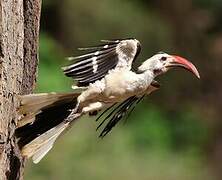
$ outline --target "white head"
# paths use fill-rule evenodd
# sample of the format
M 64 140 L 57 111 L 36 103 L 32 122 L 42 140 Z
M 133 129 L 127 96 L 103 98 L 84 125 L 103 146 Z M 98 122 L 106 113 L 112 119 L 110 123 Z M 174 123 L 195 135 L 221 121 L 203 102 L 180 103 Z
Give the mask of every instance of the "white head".
M 185 59 L 179 56 L 174 55 L 170 55 L 166 53 L 161 52 L 144 61 L 142 65 L 138 67 L 138 70 L 139 72 L 152 71 L 155 77 L 156 76 L 162 74 L 166 72 L 170 69 L 174 67 L 181 67 L 186 69 L 193 73 L 193 74 L 199 78 L 200 78 L 199 74 L 196 68 L 192 63 Z

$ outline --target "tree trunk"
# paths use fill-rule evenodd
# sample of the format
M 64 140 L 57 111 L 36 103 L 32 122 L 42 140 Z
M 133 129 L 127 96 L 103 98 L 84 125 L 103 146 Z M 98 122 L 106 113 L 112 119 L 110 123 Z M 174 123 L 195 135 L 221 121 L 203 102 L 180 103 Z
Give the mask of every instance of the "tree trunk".
M 41 0 L 0 0 L 0 180 L 10 180 L 23 179 L 23 174 L 25 159 L 21 156 L 14 134 L 15 128 L 18 120 L 18 116 L 16 112 L 19 103 L 17 99 L 17 95 L 31 93 L 34 87 L 36 79 L 36 73 L 38 61 L 38 48 L 39 28 L 40 14 Z

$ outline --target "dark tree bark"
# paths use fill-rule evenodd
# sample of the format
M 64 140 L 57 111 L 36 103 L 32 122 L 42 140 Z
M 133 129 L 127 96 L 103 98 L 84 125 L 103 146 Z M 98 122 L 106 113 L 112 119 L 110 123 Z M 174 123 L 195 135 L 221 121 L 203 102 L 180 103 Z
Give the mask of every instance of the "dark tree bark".
M 38 49 L 39 27 L 40 16 L 41 0 L 0 0 L 0 180 L 10 180 L 23 179 L 23 174 L 25 159 L 21 156 L 20 151 L 17 145 L 14 133 L 18 118 L 16 111 L 19 103 L 17 99 L 17 95 L 31 93 L 34 87 L 36 80 L 36 73 L 38 61 Z

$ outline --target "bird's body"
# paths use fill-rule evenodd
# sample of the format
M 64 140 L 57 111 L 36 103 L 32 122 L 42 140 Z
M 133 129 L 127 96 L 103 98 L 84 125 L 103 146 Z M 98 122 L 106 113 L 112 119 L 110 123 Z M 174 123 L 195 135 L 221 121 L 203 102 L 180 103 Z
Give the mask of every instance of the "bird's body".
M 98 129 L 107 121 L 106 125 L 100 134 L 100 137 L 104 137 L 126 114 L 130 113 L 141 100 L 147 95 L 159 88 L 159 84 L 153 79 L 157 76 L 166 72 L 171 68 L 177 66 L 186 68 L 198 77 L 200 76 L 194 65 L 185 59 L 178 56 L 172 56 L 165 53 L 159 53 L 146 60 L 136 71 L 132 70 L 132 66 L 140 51 L 140 44 L 138 40 L 134 39 L 126 39 L 122 40 L 104 40 L 105 44 L 100 45 L 96 47 L 84 48 L 80 50 L 88 50 L 88 53 L 75 57 L 70 57 L 69 60 L 78 60 L 75 63 L 63 68 L 65 75 L 72 78 L 77 81 L 77 86 L 73 87 L 75 93 L 63 94 L 38 94 L 21 96 L 21 105 L 19 109 L 21 116 L 16 132 L 23 155 L 27 157 L 32 157 L 35 163 L 39 162 L 52 147 L 58 136 L 78 118 L 85 114 L 97 114 L 98 111 L 105 109 L 103 113 L 97 118 L 97 120 L 105 116 L 104 120 L 99 124 Z M 81 90 L 80 92 L 75 92 L 76 89 Z
M 132 96 L 141 96 L 147 93 L 148 94 L 150 90 L 149 88 L 148 88 L 153 80 L 152 72 L 146 72 L 142 74 L 138 74 L 127 69 L 114 69 L 116 70 L 111 70 L 103 79 L 99 80 L 94 83 L 89 85 L 87 89 L 81 93 L 81 95 L 77 98 L 80 106 L 81 107 L 83 102 L 85 109 L 89 109 L 87 106 L 86 102 L 88 102 L 90 107 L 90 104 L 98 102 L 102 104 L 110 104 L 121 102 Z M 92 109 L 91 111 L 98 110 L 96 109 Z M 103 105 L 102 106 L 101 108 L 103 108 Z

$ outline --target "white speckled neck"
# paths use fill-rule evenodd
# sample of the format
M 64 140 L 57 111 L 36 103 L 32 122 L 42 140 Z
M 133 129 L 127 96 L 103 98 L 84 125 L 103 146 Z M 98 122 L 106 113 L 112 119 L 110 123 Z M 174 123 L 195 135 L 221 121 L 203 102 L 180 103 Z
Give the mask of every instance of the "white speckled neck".
M 154 71 L 148 70 L 144 71 L 144 72 L 140 74 L 148 83 L 151 83 L 155 77 L 154 73 L 152 72 Z

